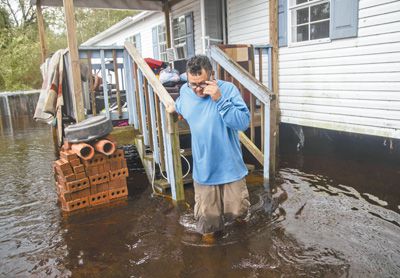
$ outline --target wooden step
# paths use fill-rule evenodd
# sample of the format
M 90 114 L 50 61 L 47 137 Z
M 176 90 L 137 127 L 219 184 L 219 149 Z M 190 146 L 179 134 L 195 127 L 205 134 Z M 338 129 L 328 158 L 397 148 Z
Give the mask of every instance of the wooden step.
M 166 192 L 170 187 L 170 185 L 167 180 L 163 179 L 158 179 L 160 180 L 155 180 L 154 185 L 155 189 L 159 192 L 165 194 Z M 183 179 L 183 183 L 184 185 L 188 184 L 192 184 L 193 182 L 192 176 L 193 175 L 189 174 Z

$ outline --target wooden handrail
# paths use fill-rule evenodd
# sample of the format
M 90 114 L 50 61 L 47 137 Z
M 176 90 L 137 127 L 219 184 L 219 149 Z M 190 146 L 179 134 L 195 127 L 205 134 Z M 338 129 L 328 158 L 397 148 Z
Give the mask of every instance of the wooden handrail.
M 153 88 L 154 92 L 159 98 L 166 108 L 167 112 L 172 111 L 168 108 L 175 106 L 175 103 L 173 99 L 161 83 L 156 77 L 151 69 L 134 47 L 132 43 L 128 42 L 125 42 L 125 47 L 128 53 L 146 78 L 149 85 Z
M 212 46 L 210 52 L 211 58 L 215 61 L 234 78 L 237 80 L 254 95 L 263 103 L 265 104 L 270 102 L 270 100 L 274 94 L 271 90 L 261 83 L 253 76 L 247 71 L 241 67 L 238 63 L 234 61 L 217 46 Z

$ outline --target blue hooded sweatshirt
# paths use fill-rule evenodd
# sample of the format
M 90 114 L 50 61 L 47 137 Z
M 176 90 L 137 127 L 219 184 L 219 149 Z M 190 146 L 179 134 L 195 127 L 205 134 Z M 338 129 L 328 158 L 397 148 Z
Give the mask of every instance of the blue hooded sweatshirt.
M 210 96 L 203 97 L 198 97 L 194 91 L 185 84 L 180 88 L 180 95 L 176 102 L 176 111 L 184 117 L 190 126 L 192 142 L 193 170 L 193 178 L 197 183 L 205 185 L 216 185 L 228 183 L 239 180 L 246 176 L 248 172 L 243 160 L 239 138 L 238 131 L 243 131 L 248 128 L 250 120 L 250 114 L 248 109 L 241 96 L 239 91 L 235 85 L 218 79 L 217 84 L 221 92 L 221 98 L 217 101 L 213 101 Z

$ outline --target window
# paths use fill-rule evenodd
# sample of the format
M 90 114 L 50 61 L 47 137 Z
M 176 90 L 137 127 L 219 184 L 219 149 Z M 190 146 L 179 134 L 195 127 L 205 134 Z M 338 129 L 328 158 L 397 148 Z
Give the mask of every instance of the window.
M 194 47 L 193 24 L 193 18 L 192 13 L 180 16 L 174 19 L 173 20 L 173 35 L 174 39 L 173 41 L 176 52 L 176 59 L 181 59 L 190 57 L 194 55 Z
M 141 55 L 142 51 L 141 46 L 141 37 L 140 33 L 138 33 L 132 36 L 127 38 L 128 41 L 132 42 L 134 46 L 138 51 Z
M 152 29 L 153 35 L 153 57 L 156 59 L 162 60 L 163 61 L 167 61 L 167 55 L 166 50 L 167 46 L 166 41 L 166 33 L 165 26 L 164 24 L 160 24 Z
M 291 42 L 299 42 L 317 40 L 330 37 L 330 0 L 289 0 L 289 6 L 291 18 Z

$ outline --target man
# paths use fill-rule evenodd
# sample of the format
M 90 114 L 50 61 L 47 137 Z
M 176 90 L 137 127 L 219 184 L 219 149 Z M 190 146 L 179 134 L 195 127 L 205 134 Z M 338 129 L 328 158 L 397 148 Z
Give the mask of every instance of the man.
M 176 101 L 175 108 L 177 112 L 185 118 L 190 127 L 192 139 L 193 171 L 195 198 L 194 216 L 197 221 L 196 229 L 199 233 L 208 236 L 215 232 L 223 230 L 224 221 L 231 220 L 247 215 L 250 204 L 245 178 L 248 172 L 243 160 L 238 134 L 239 129 L 243 131 L 248 128 L 250 120 L 249 110 L 243 100 L 237 87 L 232 83 L 214 79 L 214 74 L 210 61 L 207 56 L 199 55 L 190 59 L 187 63 L 187 72 L 188 82 L 180 88 L 180 96 Z

